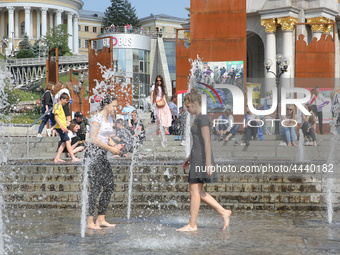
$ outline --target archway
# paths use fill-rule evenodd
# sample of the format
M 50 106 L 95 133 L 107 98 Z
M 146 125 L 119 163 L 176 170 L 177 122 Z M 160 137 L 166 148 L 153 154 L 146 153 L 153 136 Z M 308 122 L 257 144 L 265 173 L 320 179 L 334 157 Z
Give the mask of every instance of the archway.
M 247 31 L 247 73 L 248 81 L 262 79 L 264 78 L 264 44 L 262 40 L 259 35 L 253 32 Z

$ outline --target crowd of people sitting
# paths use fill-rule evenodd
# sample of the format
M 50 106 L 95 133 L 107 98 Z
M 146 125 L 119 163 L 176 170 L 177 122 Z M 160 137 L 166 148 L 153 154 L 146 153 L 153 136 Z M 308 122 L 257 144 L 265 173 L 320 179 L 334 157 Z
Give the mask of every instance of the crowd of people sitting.
M 47 129 L 47 136 L 56 136 L 57 134 L 60 136 L 60 140 L 58 144 L 57 153 L 54 162 L 59 163 L 66 162 L 60 158 L 62 153 L 66 153 L 68 157 L 71 157 L 73 162 L 80 160 L 76 158 L 75 154 L 86 150 L 87 144 L 89 137 L 90 123 L 80 111 L 74 113 L 74 119 L 71 119 L 70 105 L 71 100 L 72 84 L 69 80 L 64 84 L 61 82 L 55 83 L 49 82 L 46 86 L 45 91 L 42 97 L 42 110 L 43 114 L 48 113 L 42 118 L 42 122 L 39 126 L 37 137 L 42 137 L 42 132 L 48 122 L 52 128 Z M 128 153 L 133 151 L 133 146 L 134 136 L 136 139 L 136 147 L 145 140 L 145 131 L 144 126 L 141 120 L 139 120 L 137 110 L 127 102 L 122 112 L 124 119 L 113 119 L 113 128 L 114 132 L 110 135 L 110 142 L 120 144 L 123 152 L 119 156 L 127 156 Z

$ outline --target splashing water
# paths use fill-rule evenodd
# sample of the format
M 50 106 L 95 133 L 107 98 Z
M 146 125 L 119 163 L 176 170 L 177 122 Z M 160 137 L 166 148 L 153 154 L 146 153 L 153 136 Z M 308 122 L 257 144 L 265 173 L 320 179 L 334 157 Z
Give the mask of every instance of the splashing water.
M 329 172 L 327 178 L 328 176 L 327 183 L 327 197 L 326 195 L 327 206 L 328 222 L 330 225 L 333 221 L 333 192 L 334 184 L 333 172 Z M 336 152 L 336 144 L 338 141 L 339 135 L 336 135 L 332 138 L 330 146 L 331 148 L 327 162 L 329 164 L 334 164 Z
M 135 156 L 138 150 L 138 132 L 137 135 L 133 140 L 133 150 L 131 163 L 130 168 L 130 177 L 129 181 L 128 198 L 127 219 L 130 219 L 131 213 L 132 196 L 133 180 L 133 172 L 134 166 L 136 162 L 136 158 Z M 141 113 L 137 114 L 137 125 L 135 129 L 137 132 L 140 125 L 140 117 L 139 119 L 140 114 Z
M 95 80 L 96 84 L 95 88 L 93 88 L 93 94 L 90 98 L 90 101 L 98 103 L 91 103 L 90 113 L 93 114 L 97 112 L 99 108 L 100 102 L 104 95 L 111 93 L 115 90 L 115 84 L 119 82 L 114 79 L 122 75 L 118 74 L 111 69 L 101 65 L 102 64 L 98 63 L 101 71 L 103 80 L 101 81 Z M 87 190 L 88 184 L 88 168 L 91 161 L 91 158 L 86 158 L 85 163 L 84 174 L 82 186 L 81 211 L 81 222 L 80 220 L 81 228 L 81 237 L 84 238 L 85 236 L 87 222 L 86 221 L 86 214 L 88 206 L 88 188 Z M 128 85 L 129 83 L 128 78 L 124 77 L 126 78 L 119 81 L 121 84 L 121 92 L 128 94 Z M 122 110 L 122 105 L 118 107 Z M 89 118 L 90 123 L 92 118 Z M 91 144 L 91 137 L 89 142 Z M 100 100 L 96 100 L 98 97 Z M 88 154 L 91 155 L 91 153 Z
M 299 162 L 307 162 L 308 160 L 308 158 L 305 151 L 304 144 L 304 135 L 302 130 L 300 127 L 299 134 L 299 138 L 298 149 L 298 153 L 296 159 Z
M 4 138 L 6 134 L 3 127 L 4 123 L 3 123 L 2 119 L 6 117 L 6 111 L 11 105 L 9 101 L 9 96 L 6 91 L 6 86 L 11 86 L 12 80 L 8 71 L 5 71 L 5 66 L 0 66 L 0 118 L 1 116 L 0 123 L 0 165 L 7 163 L 7 157 L 9 153 L 9 144 L 4 142 Z M 2 184 L 3 177 L 4 177 L 2 172 L 0 172 L 0 254 L 7 254 L 12 248 L 11 242 L 11 238 L 6 234 L 6 227 L 4 222 L 8 221 L 7 216 L 4 212 L 5 203 L 4 202 L 3 195 L 5 194 L 3 185 Z

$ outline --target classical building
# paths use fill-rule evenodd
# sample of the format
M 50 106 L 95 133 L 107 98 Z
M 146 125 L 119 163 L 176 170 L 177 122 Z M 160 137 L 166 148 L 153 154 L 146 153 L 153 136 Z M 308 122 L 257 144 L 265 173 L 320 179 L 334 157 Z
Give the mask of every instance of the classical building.
M 28 1 L 15 0 L 11 1 L 7 0 L 0 0 L 0 13 L 1 53 L 3 54 L 10 55 L 19 50 L 19 44 L 26 32 L 33 44 L 35 40 L 39 40 L 46 35 L 49 29 L 61 24 L 66 24 L 68 34 L 70 34 L 68 45 L 71 50 L 74 54 L 87 54 L 87 47 L 86 43 L 89 38 L 96 38 L 102 32 L 101 27 L 101 20 L 104 13 L 81 10 L 84 4 L 82 0 L 70 0 L 64 1 L 48 0 L 40 1 L 36 0 Z

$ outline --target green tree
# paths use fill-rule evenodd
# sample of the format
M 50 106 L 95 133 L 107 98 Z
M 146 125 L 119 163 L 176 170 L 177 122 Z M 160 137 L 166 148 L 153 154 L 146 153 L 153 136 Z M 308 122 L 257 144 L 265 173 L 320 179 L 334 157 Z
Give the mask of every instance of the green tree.
M 112 23 L 116 26 L 124 26 L 128 24 L 134 25 L 132 26 L 136 28 L 139 24 L 139 20 L 137 16 L 135 7 L 132 7 L 132 6 L 129 0 L 111 0 L 111 6 L 108 7 L 104 13 L 103 24 L 104 27 L 110 26 Z
M 62 24 L 50 29 L 49 34 L 44 37 L 42 41 L 46 46 L 49 50 L 50 49 L 58 48 L 59 56 L 68 55 L 72 55 L 72 54 L 68 46 L 68 37 L 70 36 L 67 32 L 67 26 L 64 24 Z
M 23 39 L 19 44 L 19 47 L 20 49 L 16 56 L 18 58 L 34 58 L 35 56 L 33 52 L 33 48 L 27 35 L 25 34 L 24 38 Z

